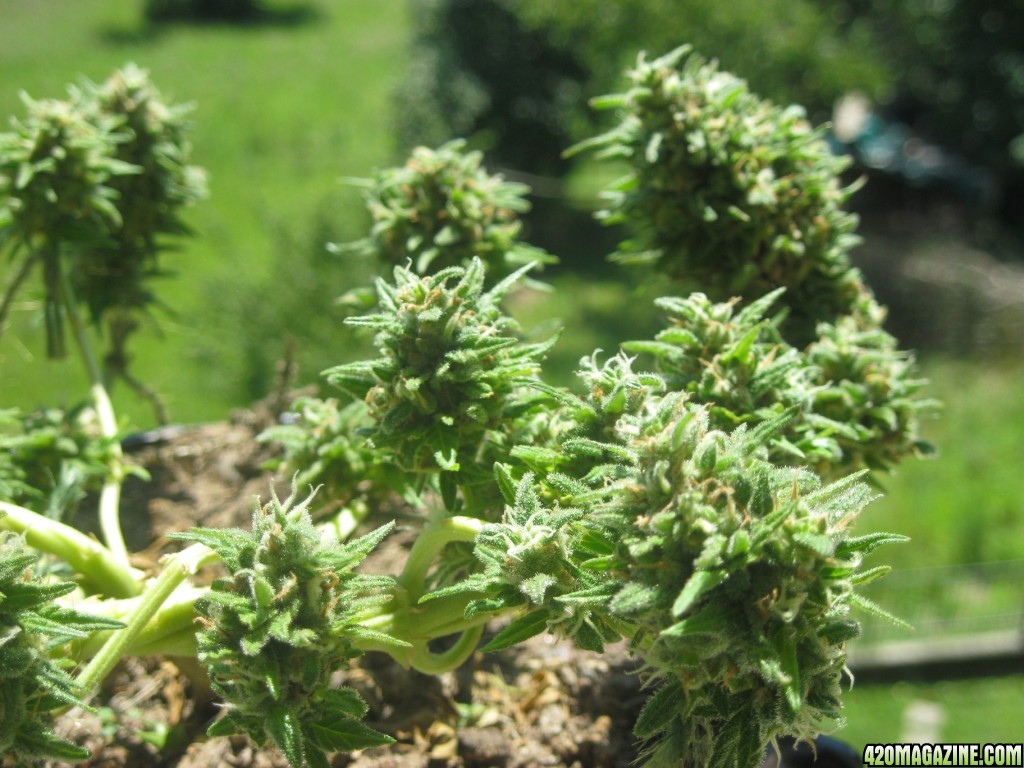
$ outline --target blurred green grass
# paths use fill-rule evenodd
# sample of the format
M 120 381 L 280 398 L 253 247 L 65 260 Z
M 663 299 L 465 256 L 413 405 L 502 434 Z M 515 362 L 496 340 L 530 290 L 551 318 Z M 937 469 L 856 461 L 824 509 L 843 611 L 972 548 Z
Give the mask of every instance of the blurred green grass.
M 923 435 L 938 447 L 939 455 L 932 460 L 904 462 L 892 477 L 881 477 L 884 496 L 869 506 L 857 524 L 861 530 L 888 530 L 909 536 L 912 543 L 888 548 L 879 555 L 896 568 L 922 568 L 932 566 L 1024 558 L 1024 474 L 1024 386 L 1024 366 L 1018 360 L 1004 362 L 932 358 L 924 361 L 921 371 L 930 381 L 926 392 L 944 402 L 941 411 L 923 424 Z
M 1021 741 L 1020 711 L 1024 700 L 1024 676 L 1016 676 L 930 683 L 899 683 L 889 686 L 855 686 L 845 697 L 847 725 L 833 735 L 861 750 L 865 744 L 901 742 L 908 737 L 914 709 L 925 703 L 938 715 L 934 741 L 949 743 L 1012 743 Z

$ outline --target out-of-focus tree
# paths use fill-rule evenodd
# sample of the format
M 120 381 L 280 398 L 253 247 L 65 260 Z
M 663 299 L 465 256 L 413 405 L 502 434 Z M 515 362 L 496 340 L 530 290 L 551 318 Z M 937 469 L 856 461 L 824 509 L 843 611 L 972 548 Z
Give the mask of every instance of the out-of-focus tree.
M 145 7 L 146 18 L 151 21 L 184 20 L 206 20 L 239 21 L 250 20 L 258 16 L 262 9 L 262 4 L 257 0 L 147 0 Z
M 586 90 L 592 95 L 618 89 L 625 69 L 633 63 L 635 50 L 664 51 L 686 42 L 718 59 L 724 69 L 741 73 L 755 91 L 780 104 L 801 103 L 816 121 L 827 120 L 834 100 L 851 89 L 878 91 L 886 83 L 885 59 L 866 25 L 840 23 L 833 3 L 815 0 L 696 0 L 680 3 L 669 0 L 578 0 L 572 3 L 552 3 L 541 0 L 517 0 L 517 14 L 529 29 L 544 30 L 553 44 L 575 51 L 593 74 Z
M 399 88 L 396 113 L 400 142 L 407 148 L 417 145 L 436 146 L 458 137 L 472 137 L 472 144 L 482 148 L 503 165 L 527 172 L 553 175 L 565 170 L 559 153 L 573 141 L 569 124 L 575 105 L 582 104 L 581 89 L 589 74 L 571 46 L 554 45 L 545 30 L 526 27 L 517 15 L 518 2 L 506 0 L 412 0 L 415 40 L 407 74 Z
M 903 123 L 923 139 L 952 151 L 991 175 L 990 204 L 997 208 L 1006 222 L 1021 221 L 1021 195 L 1024 185 L 1024 0 L 910 0 L 898 4 L 873 0 L 867 3 L 848 0 L 838 5 L 836 12 L 844 26 L 862 28 L 883 53 L 891 84 L 886 91 L 878 94 L 884 114 Z

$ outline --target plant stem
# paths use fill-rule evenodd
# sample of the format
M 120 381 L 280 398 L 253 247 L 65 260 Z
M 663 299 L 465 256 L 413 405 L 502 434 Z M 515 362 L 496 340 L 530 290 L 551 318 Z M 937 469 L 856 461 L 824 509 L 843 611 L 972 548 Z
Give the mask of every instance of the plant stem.
M 437 555 L 450 542 L 472 542 L 485 524 L 481 520 L 469 517 L 456 516 L 428 524 L 417 538 L 410 551 L 404 569 L 397 579 L 398 585 L 406 591 L 410 604 L 414 605 L 426 591 L 426 576 Z
M 411 667 L 427 674 L 437 674 L 459 667 L 476 647 L 485 624 L 495 617 L 495 613 L 481 613 L 467 619 L 464 614 L 467 603 L 479 596 L 473 592 L 439 598 L 421 606 L 409 605 L 400 599 L 388 604 L 392 611 L 360 620 L 360 624 L 366 628 L 404 642 L 406 646 L 398 646 L 393 643 L 385 643 L 373 638 L 354 637 L 353 646 L 361 650 L 385 652 L 405 667 Z M 463 633 L 452 647 L 440 654 L 429 651 L 428 643 L 437 638 L 446 637 L 458 633 Z
M 417 605 L 426 590 L 426 578 L 430 568 L 443 548 L 451 542 L 472 542 L 485 524 L 476 518 L 456 516 L 428 524 L 414 542 L 402 573 L 396 579 L 397 591 L 394 600 L 388 603 L 388 612 L 364 618 L 360 623 L 367 628 L 409 643 L 409 648 L 380 644 L 372 640 L 354 643 L 364 650 L 384 650 L 402 664 L 428 674 L 436 674 L 456 668 L 464 662 L 476 647 L 484 626 L 494 615 L 484 613 L 466 619 L 465 611 L 469 602 L 479 596 L 474 593 L 454 594 L 438 598 L 423 605 Z M 432 640 L 458 633 L 462 634 L 452 647 L 441 653 L 431 652 L 427 644 Z
M 196 655 L 195 626 L 195 602 L 209 590 L 182 583 L 167 599 L 129 646 L 125 650 L 125 654 L 136 655 Z M 88 598 L 73 604 L 75 608 L 86 613 L 122 621 L 130 620 L 137 610 L 143 597 L 117 600 Z M 73 644 L 73 654 L 76 659 L 85 660 L 95 657 L 108 640 L 117 630 L 95 632 L 89 637 Z
M 166 558 L 164 568 L 142 596 L 135 610 L 129 618 L 124 628 L 111 634 L 100 650 L 81 673 L 76 681 L 80 687 L 82 698 L 87 699 L 110 672 L 134 642 L 142 633 L 146 626 L 169 597 L 188 576 L 195 573 L 202 564 L 216 557 L 212 550 L 201 544 L 195 544 L 182 551 Z
M 86 579 L 88 586 L 113 597 L 125 598 L 137 595 L 141 592 L 141 573 L 122 562 L 100 543 L 74 528 L 12 503 L 0 501 L 0 527 L 24 534 L 26 542 L 34 548 L 61 558 Z
M 457 668 L 463 664 L 476 648 L 484 628 L 483 625 L 464 631 L 454 645 L 444 652 L 436 653 L 430 651 L 426 641 L 414 644 L 410 652 L 410 664 L 413 669 L 425 674 L 437 675 Z
M 0 304 L 0 335 L 1 337 L 5 329 L 7 316 L 21 285 L 29 275 L 38 257 L 38 253 L 32 252 L 25 259 L 20 269 L 9 285 Z
M 92 348 L 85 326 L 80 316 L 69 279 L 58 263 L 56 267 L 62 303 L 71 325 L 90 381 L 90 393 L 94 403 L 102 435 L 111 441 L 112 460 L 110 464 L 110 476 L 105 480 L 101 493 L 99 507 L 99 523 L 104 540 L 115 558 L 125 565 L 130 561 L 121 529 L 119 508 L 121 489 L 124 477 L 122 452 L 117 437 L 118 427 L 112 404 L 103 382 L 102 372 Z
M 322 532 L 327 532 L 340 542 L 345 542 L 368 515 L 369 509 L 365 503 L 357 502 L 357 505 L 345 505 L 335 514 L 317 525 Z

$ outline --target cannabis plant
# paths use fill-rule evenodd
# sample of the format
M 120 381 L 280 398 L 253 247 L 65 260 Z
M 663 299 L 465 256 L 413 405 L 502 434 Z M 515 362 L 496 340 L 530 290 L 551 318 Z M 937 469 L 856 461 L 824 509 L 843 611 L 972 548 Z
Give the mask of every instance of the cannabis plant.
M 459 504 L 475 506 L 472 489 L 489 483 L 491 465 L 509 450 L 523 424 L 523 415 L 538 397 L 528 386 L 540 370 L 539 360 L 552 342 L 526 345 L 514 336 L 515 322 L 501 310 L 500 300 L 529 266 L 484 291 L 484 264 L 475 257 L 467 268 L 451 267 L 423 278 L 403 267 L 394 268 L 394 284 L 378 280 L 379 313 L 349 319 L 348 323 L 378 330 L 375 342 L 382 356 L 376 360 L 342 365 L 325 372 L 329 382 L 366 401 L 372 424 L 365 432 L 375 450 L 414 479 L 415 490 L 422 490 L 426 476 L 442 472 L 442 496 L 449 511 L 458 511 Z M 456 502 L 456 488 L 462 489 L 462 502 Z
M 932 450 L 917 434 L 920 416 L 933 410 L 935 402 L 917 396 L 925 382 L 916 375 L 912 356 L 898 349 L 894 338 L 881 328 L 877 305 L 871 300 L 867 308 L 874 316 L 851 315 L 818 326 L 819 338 L 802 351 L 788 343 L 778 330 L 784 316 L 773 312 L 785 289 L 777 290 L 741 307 L 737 300 L 715 303 L 702 294 L 657 299 L 656 304 L 667 313 L 671 324 L 652 339 L 624 342 L 623 349 L 651 356 L 670 390 L 687 392 L 693 401 L 708 404 L 713 427 L 726 429 L 769 422 L 785 413 L 799 414 L 769 442 L 769 457 L 776 463 L 810 467 L 824 477 L 838 477 L 857 469 L 887 470 L 904 456 Z
M 68 413 L 58 409 L 47 409 L 26 413 L 14 408 L 0 411 L 0 498 L 16 502 L 49 516 L 69 519 L 77 506 L 87 493 L 99 491 L 109 474 L 109 468 L 117 450 L 114 446 L 115 440 L 103 438 L 89 408 L 80 408 Z
M 62 263 L 63 254 L 74 246 L 101 240 L 121 218 L 114 201 L 118 197 L 111 180 L 135 172 L 133 167 L 115 158 L 114 146 L 124 138 L 115 132 L 113 118 L 84 111 L 71 101 L 33 100 L 23 94 L 28 118 L 13 123 L 13 131 L 0 135 L 0 244 L 20 256 L 21 263 L 3 301 L 2 325 L 15 292 L 38 263 L 43 273 L 48 356 L 65 356 L 64 311 L 62 305 L 67 269 Z
M 50 429 L 27 434 L 20 415 L 6 413 L 0 441 L 21 451 L 0 456 L 0 611 L 0 745 L 20 760 L 85 758 L 85 751 L 56 737 L 51 720 L 63 706 L 86 702 L 125 655 L 170 654 L 198 659 L 224 705 L 209 734 L 240 735 L 280 750 L 293 768 L 329 765 L 331 753 L 381 746 L 393 739 L 363 724 L 368 705 L 339 679 L 356 656 L 374 651 L 429 675 L 454 670 L 480 648 L 491 653 L 545 632 L 594 652 L 624 640 L 648 695 L 634 728 L 646 766 L 758 766 L 765 745 L 781 735 L 807 739 L 840 718 L 847 643 L 860 632 L 856 610 L 881 611 L 856 592 L 887 569 L 863 566 L 864 555 L 900 536 L 853 533 L 854 519 L 873 495 L 864 472 L 889 467 L 918 448 L 916 417 L 925 409 L 911 360 L 881 328 L 883 313 L 846 259 L 854 221 L 843 209 L 839 170 L 795 112 L 775 109 L 749 94 L 742 83 L 681 50 L 637 69 L 631 94 L 618 100 L 624 124 L 594 144 L 638 163 L 610 212 L 636 229 L 635 245 L 669 273 L 707 283 L 707 291 L 659 301 L 670 322 L 654 339 L 628 341 L 618 353 L 583 357 L 574 388 L 545 381 L 542 359 L 556 339 L 529 342 L 502 302 L 536 265 L 510 266 L 537 253 L 517 240 L 525 190 L 487 175 L 459 144 L 417 152 L 406 168 L 382 173 L 368 196 L 375 229 L 353 249 L 378 254 L 390 270 L 375 283 L 375 308 L 346 322 L 375 333 L 376 358 L 336 364 L 323 375 L 334 396 L 299 400 L 290 420 L 262 438 L 282 445 L 281 465 L 294 477 L 292 495 L 257 506 L 249 529 L 194 529 L 171 537 L 187 544 L 150 574 L 137 571 L 121 537 L 118 427 L 76 300 L 79 290 L 94 319 L 146 304 L 158 235 L 179 231 L 176 206 L 195 196 L 178 139 L 178 112 L 155 109 L 155 95 L 136 69 L 77 94 L 95 113 L 52 103 L 0 144 L 0 207 L 7 237 L 23 260 L 15 288 L 40 260 L 53 320 L 68 318 L 90 375 L 92 402 L 105 454 L 79 448 Z M 37 477 L 64 463 L 97 455 L 105 471 L 99 501 L 102 542 L 41 511 Z M 378 518 L 399 497 L 416 537 L 396 575 L 366 576 L 358 567 L 395 526 Z M 66 120 L 65 149 L 32 155 L 30 140 Z M 89 227 L 90 237 L 68 236 L 69 222 Z M 72 496 L 50 492 L 48 510 Z M 216 565 L 212 583 L 199 571 Z M 52 574 L 73 572 L 75 585 Z
M 24 762 L 43 757 L 81 760 L 89 757 L 89 752 L 57 736 L 46 723 L 47 715 L 65 706 L 82 704 L 77 684 L 69 671 L 73 666 L 72 660 L 58 654 L 70 640 L 85 638 L 92 631 L 116 629 L 122 625 L 115 620 L 93 617 L 58 604 L 57 599 L 75 590 L 75 582 L 43 581 L 34 571 L 40 553 L 27 548 L 23 537 L 0 530 L 0 671 L 0 754 Z
M 345 545 L 322 541 L 303 504 L 291 497 L 284 502 L 277 500 L 255 512 L 250 531 L 200 530 L 177 537 L 207 544 L 224 563 L 230 575 L 214 582 L 212 590 L 195 604 L 205 626 L 198 636 L 198 657 L 208 667 L 213 687 L 232 707 L 210 730 L 211 735 L 245 733 L 260 743 L 271 740 L 287 757 L 291 765 L 329 766 L 326 753 L 376 746 L 394 741 L 358 722 L 368 709 L 354 689 L 331 686 L 332 675 L 358 654 L 352 645 L 355 638 L 376 636 L 355 621 L 360 611 L 376 606 L 393 582 L 391 578 L 362 576 L 352 571 L 388 531 L 388 527 Z

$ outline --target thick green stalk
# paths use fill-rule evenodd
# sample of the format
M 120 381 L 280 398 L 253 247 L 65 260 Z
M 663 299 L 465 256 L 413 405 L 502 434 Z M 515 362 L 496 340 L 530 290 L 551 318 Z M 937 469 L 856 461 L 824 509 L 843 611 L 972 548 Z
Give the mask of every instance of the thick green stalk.
M 428 524 L 417 538 L 409 553 L 404 569 L 397 579 L 397 584 L 407 592 L 410 604 L 415 604 L 426 591 L 426 577 L 438 554 L 450 542 L 472 542 L 485 524 L 481 520 L 469 517 L 456 516 Z
M 79 313 L 71 286 L 65 271 L 57 267 L 62 303 L 73 330 L 77 344 L 90 380 L 90 392 L 96 411 L 102 436 L 111 440 L 112 459 L 109 476 L 104 483 L 101 493 L 99 507 L 99 523 L 104 540 L 116 559 L 127 566 L 129 559 L 120 524 L 120 496 L 124 477 L 123 460 L 120 444 L 117 440 L 117 422 L 109 395 L 104 385 L 102 372 L 92 348 L 87 331 Z
M 429 649 L 426 641 L 414 644 L 409 655 L 410 667 L 424 674 L 436 675 L 456 669 L 464 663 L 477 647 L 484 628 L 483 625 L 464 631 L 457 641 L 448 650 L 438 653 L 434 653 Z
M 466 619 L 464 610 L 470 601 L 479 597 L 475 592 L 444 597 L 422 605 L 411 605 L 402 599 L 405 595 L 400 592 L 399 599 L 388 604 L 389 612 L 366 618 L 359 622 L 362 627 L 409 644 L 401 647 L 372 638 L 353 638 L 353 646 L 363 651 L 378 651 L 387 653 L 402 665 L 429 674 L 436 674 L 454 669 L 461 665 L 476 647 L 485 624 L 495 617 L 494 613 L 482 613 Z M 450 649 L 440 653 L 430 652 L 429 643 L 438 638 L 447 637 L 458 633 L 462 635 Z
M 365 617 L 360 623 L 365 627 L 409 643 L 408 647 L 399 648 L 389 644 L 381 644 L 372 639 L 356 639 L 354 644 L 362 650 L 380 650 L 388 653 L 404 665 L 428 674 L 437 674 L 459 667 L 476 648 L 485 623 L 494 617 L 489 614 L 482 614 L 466 619 L 465 610 L 470 601 L 479 596 L 472 593 L 450 595 L 421 605 L 417 603 L 426 591 L 426 576 L 441 550 L 451 542 L 472 542 L 483 527 L 483 521 L 468 517 L 453 517 L 428 524 L 414 543 L 402 572 L 396 579 L 397 591 L 394 600 L 388 603 L 386 613 Z M 452 647 L 442 653 L 434 653 L 427 647 L 431 640 L 462 633 Z
M 125 655 L 196 655 L 195 622 L 195 602 L 209 590 L 182 583 L 168 598 L 125 651 Z M 76 602 L 73 607 L 86 613 L 127 622 L 135 614 L 144 598 L 140 597 L 116 600 L 90 598 Z M 74 644 L 72 651 L 76 659 L 87 660 L 96 656 L 104 645 L 117 630 L 95 632 L 88 638 Z
M 86 579 L 87 586 L 112 597 L 125 598 L 137 595 L 141 592 L 142 574 L 114 556 L 112 552 L 97 541 L 74 528 L 12 503 L 0 501 L 0 527 L 24 534 L 26 542 L 34 548 L 61 558 Z
M 80 687 L 83 699 L 87 699 L 127 652 L 165 602 L 186 578 L 194 573 L 205 563 L 216 557 L 212 550 L 201 544 L 195 544 L 180 552 L 165 558 L 164 568 L 143 594 L 135 610 L 128 619 L 124 628 L 112 633 L 99 651 L 81 673 L 76 681 Z
M 334 515 L 316 526 L 323 532 L 327 532 L 340 542 L 345 542 L 364 520 L 369 513 L 369 509 L 365 504 L 361 504 L 355 508 L 348 505 L 344 506 Z

